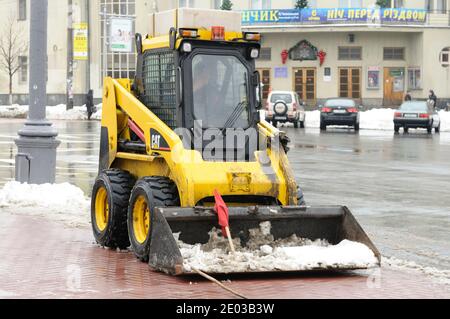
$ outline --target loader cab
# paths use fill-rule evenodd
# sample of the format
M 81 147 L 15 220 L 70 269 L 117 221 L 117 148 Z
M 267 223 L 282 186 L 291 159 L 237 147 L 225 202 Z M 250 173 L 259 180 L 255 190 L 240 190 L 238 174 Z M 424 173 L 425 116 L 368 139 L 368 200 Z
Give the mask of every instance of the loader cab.
M 227 132 L 235 130 L 248 131 L 251 136 L 246 136 L 245 149 L 245 160 L 250 160 L 256 146 L 250 147 L 258 137 L 254 132 L 260 119 L 259 114 L 261 103 L 261 94 L 259 73 L 255 69 L 255 60 L 260 54 L 259 34 L 251 33 L 226 32 L 219 29 L 219 35 L 213 30 L 181 29 L 171 29 L 166 42 L 156 38 L 141 40 L 140 35 L 136 37 L 139 55 L 135 84 L 135 93 L 144 104 L 172 129 L 184 132 L 183 141 L 190 141 L 185 147 L 198 148 L 198 143 L 194 143 L 196 132 L 203 132 L 201 144 L 202 151 L 213 139 L 216 143 L 221 139 L 226 140 Z M 192 136 L 186 138 L 186 132 Z M 211 138 L 204 138 L 207 134 Z M 224 149 L 231 147 L 224 145 Z M 161 47 L 156 44 L 161 43 Z

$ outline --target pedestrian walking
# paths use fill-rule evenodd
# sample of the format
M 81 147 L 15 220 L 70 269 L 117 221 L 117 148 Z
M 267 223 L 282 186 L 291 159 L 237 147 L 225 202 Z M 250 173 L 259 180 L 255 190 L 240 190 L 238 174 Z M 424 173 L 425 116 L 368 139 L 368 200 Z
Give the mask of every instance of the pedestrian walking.
M 94 112 L 93 92 L 93 90 L 89 90 L 86 96 L 86 105 L 88 116 L 88 120 L 90 120 L 92 115 Z
M 407 91 L 404 98 L 405 103 L 407 101 L 411 101 L 412 99 L 412 98 L 409 91 Z
M 434 92 L 433 90 L 429 90 L 429 94 L 428 101 L 432 103 L 434 109 L 438 108 L 437 107 L 437 97 Z

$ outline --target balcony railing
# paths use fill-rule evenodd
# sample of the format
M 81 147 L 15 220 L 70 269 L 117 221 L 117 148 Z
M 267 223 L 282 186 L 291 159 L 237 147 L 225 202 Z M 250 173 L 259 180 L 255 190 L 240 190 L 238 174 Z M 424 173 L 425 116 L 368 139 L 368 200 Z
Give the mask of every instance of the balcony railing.
M 419 9 L 397 8 L 388 8 L 384 9 L 376 8 L 324 8 L 312 9 L 308 8 L 303 10 L 290 9 L 254 10 L 242 11 L 242 24 L 245 26 L 262 26 L 271 25 L 275 26 L 286 25 L 334 25 L 338 24 L 349 25 L 393 25 L 406 26 L 439 25 L 450 26 L 450 11 L 434 11 Z

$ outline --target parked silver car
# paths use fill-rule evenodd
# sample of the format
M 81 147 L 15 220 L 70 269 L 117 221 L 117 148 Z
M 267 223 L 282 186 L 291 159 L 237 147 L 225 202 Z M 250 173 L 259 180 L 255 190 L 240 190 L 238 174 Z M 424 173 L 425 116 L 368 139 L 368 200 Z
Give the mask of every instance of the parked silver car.
M 297 93 L 290 91 L 272 91 L 269 95 L 267 100 L 266 107 L 266 121 L 271 122 L 273 126 L 277 127 L 277 123 L 284 123 L 288 122 L 293 123 L 295 128 L 305 128 L 305 114 L 304 103 L 300 103 Z
M 394 113 L 394 129 L 397 134 L 402 126 L 404 131 L 404 132 L 408 133 L 409 128 L 427 128 L 428 133 L 432 133 L 433 127 L 436 133 L 440 133 L 440 119 L 439 115 L 435 109 L 430 103 L 423 101 L 409 101 L 403 103 L 399 109 Z

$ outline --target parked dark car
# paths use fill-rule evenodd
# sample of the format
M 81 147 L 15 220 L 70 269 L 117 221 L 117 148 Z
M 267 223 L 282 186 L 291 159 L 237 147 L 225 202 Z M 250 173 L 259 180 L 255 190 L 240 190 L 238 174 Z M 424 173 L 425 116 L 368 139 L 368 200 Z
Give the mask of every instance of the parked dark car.
M 399 109 L 394 113 L 394 129 L 397 134 L 402 126 L 405 133 L 407 133 L 409 128 L 427 128 L 428 133 L 432 133 L 432 129 L 434 128 L 437 134 L 440 130 L 440 118 L 438 113 L 430 103 L 423 101 L 412 101 L 403 103 Z
M 360 108 L 352 99 L 337 98 L 335 99 L 328 99 L 324 105 L 320 107 L 321 114 L 320 119 L 320 130 L 326 130 L 328 126 L 332 125 L 354 127 L 355 131 L 359 131 L 360 127 L 360 116 L 359 112 Z

